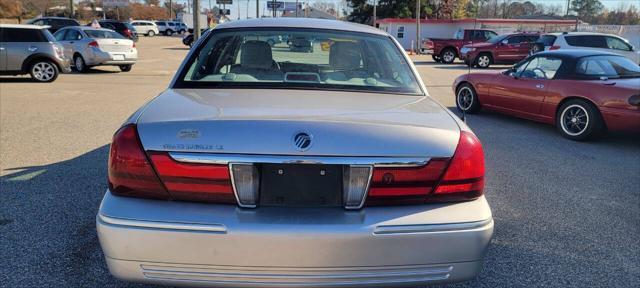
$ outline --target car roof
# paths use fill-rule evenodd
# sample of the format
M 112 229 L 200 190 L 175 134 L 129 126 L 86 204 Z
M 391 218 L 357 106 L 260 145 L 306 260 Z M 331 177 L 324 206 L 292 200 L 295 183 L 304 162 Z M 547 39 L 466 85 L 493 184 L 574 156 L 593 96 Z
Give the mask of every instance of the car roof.
M 556 32 L 554 33 L 545 33 L 544 35 L 563 36 L 577 36 L 582 35 L 587 36 L 591 35 L 598 36 L 616 36 L 616 35 L 604 33 L 590 32 Z
M 379 29 L 371 27 L 371 26 L 342 21 L 334 20 L 307 18 L 257 18 L 259 19 L 254 19 L 231 21 L 217 25 L 214 29 L 247 28 L 261 28 L 265 27 L 276 28 L 307 28 L 335 30 L 358 32 L 381 35 L 387 35 L 387 33 Z
M 561 58 L 570 59 L 574 59 L 591 56 L 600 56 L 598 55 L 607 56 L 616 56 L 625 57 L 618 54 L 608 52 L 600 51 L 589 50 L 567 49 L 559 49 L 561 50 L 556 50 L 540 52 L 535 54 L 535 56 L 553 56 Z
M 104 28 L 96 28 L 89 26 L 69 26 L 61 29 L 59 30 L 66 29 L 72 29 L 87 30 L 97 30 L 108 31 L 112 31 L 113 33 L 113 30 Z
M 0 28 L 14 28 L 33 29 L 45 29 L 49 26 L 43 26 L 28 24 L 0 24 Z

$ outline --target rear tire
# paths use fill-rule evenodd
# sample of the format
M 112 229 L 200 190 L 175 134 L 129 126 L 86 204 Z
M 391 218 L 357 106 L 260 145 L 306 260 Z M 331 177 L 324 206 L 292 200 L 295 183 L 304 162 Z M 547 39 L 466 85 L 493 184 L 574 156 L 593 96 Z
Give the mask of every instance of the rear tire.
M 165 31 L 165 35 L 168 36 L 172 36 L 173 35 L 173 31 L 168 29 L 168 30 Z
M 456 53 L 454 49 L 450 48 L 447 48 L 441 52 L 440 56 L 442 63 L 449 64 L 453 63 L 454 62 L 456 57 Z
M 155 36 L 155 32 L 153 31 L 149 31 L 147 34 L 148 37 L 154 37 Z
M 31 76 L 35 81 L 44 83 L 49 82 L 53 82 L 58 77 L 59 73 L 58 67 L 51 61 L 47 60 L 35 60 L 30 66 L 29 71 Z
M 605 126 L 601 116 L 597 108 L 592 104 L 584 100 L 578 99 L 572 99 L 561 105 L 556 114 L 556 126 L 561 135 L 568 139 L 576 141 L 585 141 L 601 135 L 605 131 Z
M 493 62 L 493 60 L 491 54 L 485 53 L 483 53 L 478 56 L 477 57 L 474 64 L 480 68 L 484 68 L 483 69 L 490 67 L 490 66 Z
M 480 105 L 476 92 L 472 85 L 468 83 L 463 83 L 465 84 L 460 85 L 456 91 L 456 105 L 459 110 L 465 113 L 469 114 L 473 114 L 479 111 Z
M 74 68 L 77 72 L 82 73 L 86 73 L 89 69 L 81 55 L 75 55 L 73 59 L 74 59 Z
M 132 67 L 132 65 L 130 64 L 126 65 L 119 65 L 120 70 L 123 72 L 127 72 L 131 71 Z

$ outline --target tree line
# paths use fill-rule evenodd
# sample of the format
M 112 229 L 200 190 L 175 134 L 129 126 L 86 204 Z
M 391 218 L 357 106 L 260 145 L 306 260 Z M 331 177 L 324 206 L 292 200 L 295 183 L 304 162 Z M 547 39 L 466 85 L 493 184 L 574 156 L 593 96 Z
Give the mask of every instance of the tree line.
M 377 18 L 416 18 L 416 1 L 420 1 L 420 18 L 437 19 L 486 18 L 530 18 L 553 19 L 577 19 L 592 24 L 640 25 L 640 13 L 632 1 L 612 10 L 607 9 L 599 0 L 570 0 L 568 14 L 566 6 L 538 1 L 496 0 L 409 0 L 405 1 L 391 0 L 377 0 Z M 351 13 L 346 17 L 349 21 L 372 24 L 373 18 L 373 0 L 347 0 Z

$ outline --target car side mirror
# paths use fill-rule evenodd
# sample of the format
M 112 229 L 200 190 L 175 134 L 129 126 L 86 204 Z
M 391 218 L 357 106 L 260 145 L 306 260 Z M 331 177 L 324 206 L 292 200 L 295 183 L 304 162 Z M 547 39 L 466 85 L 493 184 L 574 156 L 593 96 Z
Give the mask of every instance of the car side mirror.
M 508 44 L 508 40 L 504 39 L 506 40 L 502 40 L 501 43 L 503 45 L 507 45 Z

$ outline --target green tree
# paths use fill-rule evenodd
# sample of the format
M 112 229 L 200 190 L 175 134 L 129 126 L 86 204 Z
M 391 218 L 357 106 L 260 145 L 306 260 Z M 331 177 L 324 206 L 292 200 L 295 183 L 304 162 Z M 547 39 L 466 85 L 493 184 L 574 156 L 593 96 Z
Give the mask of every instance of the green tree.
M 579 18 L 588 21 L 594 18 L 604 10 L 603 4 L 598 0 L 571 0 L 571 10 L 575 12 Z
M 415 18 L 415 14 L 416 0 L 401 1 L 393 0 L 377 0 L 377 19 L 390 18 Z M 347 2 L 352 11 L 347 17 L 348 21 L 361 23 L 372 24 L 373 8 L 372 2 L 365 0 L 348 0 Z M 420 0 L 421 5 L 420 18 L 430 17 L 433 7 L 428 0 Z

